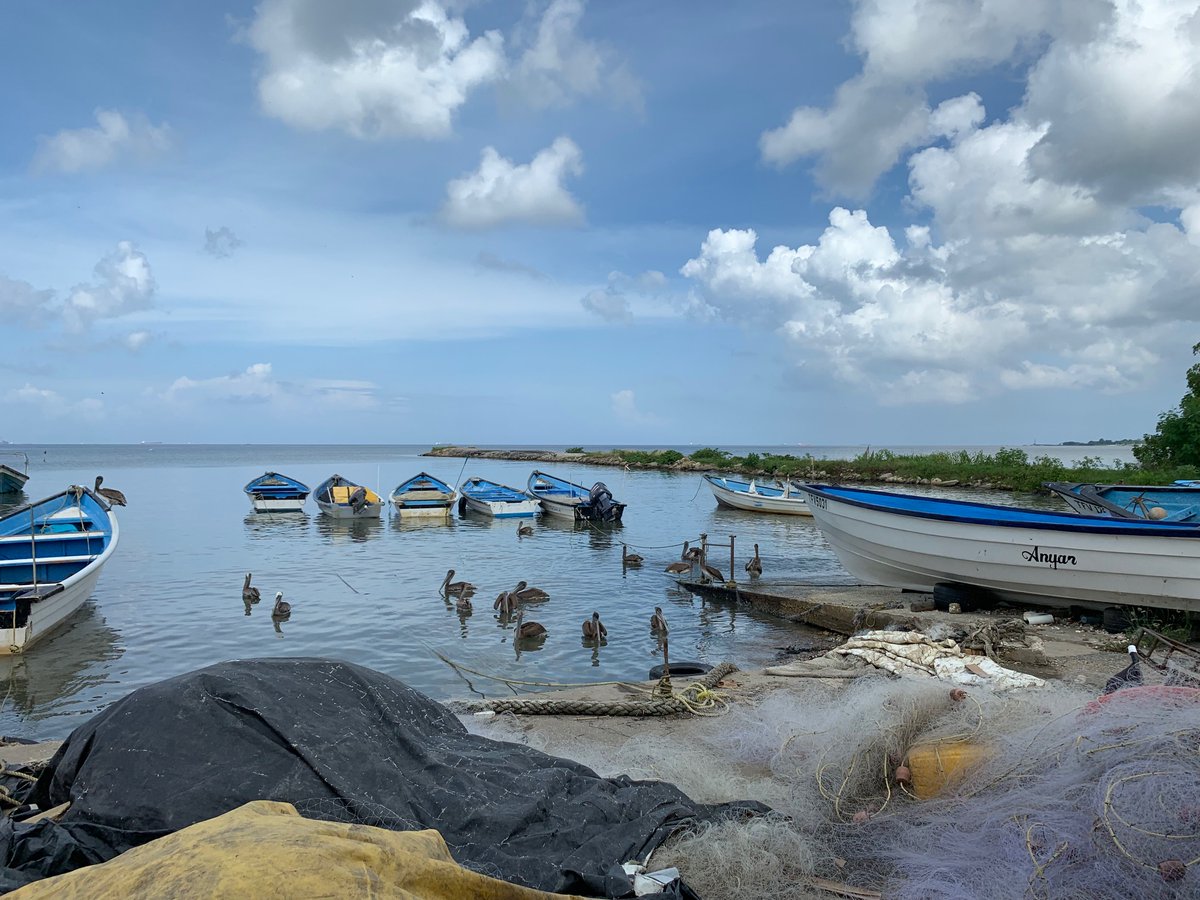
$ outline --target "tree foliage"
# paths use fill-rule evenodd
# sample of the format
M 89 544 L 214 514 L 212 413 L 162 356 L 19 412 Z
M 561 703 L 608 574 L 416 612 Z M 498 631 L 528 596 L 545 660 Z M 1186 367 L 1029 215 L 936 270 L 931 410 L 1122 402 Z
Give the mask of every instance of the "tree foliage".
M 1165 468 L 1179 466 L 1200 466 L 1200 361 L 1189 367 L 1186 378 L 1188 390 L 1178 406 L 1160 415 L 1155 433 L 1145 435 L 1141 444 L 1135 447 L 1133 451 L 1136 458 L 1145 468 Z M 1200 342 L 1193 346 L 1193 354 L 1200 357 Z

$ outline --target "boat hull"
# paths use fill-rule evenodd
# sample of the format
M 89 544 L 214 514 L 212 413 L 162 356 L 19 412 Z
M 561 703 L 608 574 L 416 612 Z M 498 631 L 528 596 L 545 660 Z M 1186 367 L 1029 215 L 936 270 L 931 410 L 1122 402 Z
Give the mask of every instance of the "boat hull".
M 554 517 L 572 521 L 581 518 L 578 502 L 562 501 L 553 500 L 545 497 L 541 497 L 536 499 L 545 513 Z
M 306 497 L 288 497 L 282 498 L 260 497 L 251 497 L 250 501 L 253 509 L 257 512 L 303 512 Z
M 761 493 L 732 489 L 705 475 L 705 480 L 719 505 L 730 508 L 753 512 L 813 517 L 803 496 L 768 496 Z
M 1075 530 L 993 525 L 918 516 L 856 504 L 808 490 L 813 518 L 849 573 L 865 582 L 918 591 L 931 591 L 939 583 L 963 584 L 985 589 L 1004 599 L 1060 605 L 1082 603 L 1157 607 L 1200 611 L 1200 538 L 1178 535 Z M 1078 517 L 1082 525 L 1102 520 L 1090 517 Z
M 485 501 L 464 494 L 465 504 L 468 511 L 497 518 L 526 518 L 535 516 L 540 506 L 539 501 L 532 499 L 505 501 Z
M 373 502 L 366 504 L 356 511 L 347 504 L 332 503 L 325 501 L 317 501 L 319 509 L 324 515 L 337 519 L 363 519 L 381 516 L 382 504 Z
M 22 490 L 28 480 L 28 475 L 18 470 L 4 464 L 0 464 L 0 494 L 18 492 Z
M 452 501 L 436 504 L 418 505 L 412 505 L 400 499 L 393 499 L 393 504 L 398 515 L 402 518 L 449 518 L 452 513 Z

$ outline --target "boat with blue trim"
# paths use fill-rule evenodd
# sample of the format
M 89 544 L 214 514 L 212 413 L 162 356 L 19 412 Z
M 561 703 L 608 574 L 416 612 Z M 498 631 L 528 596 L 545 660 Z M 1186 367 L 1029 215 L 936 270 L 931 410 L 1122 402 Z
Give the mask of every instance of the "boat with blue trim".
M 456 491 L 446 483 L 424 472 L 421 472 L 397 486 L 388 496 L 401 518 L 430 517 L 449 517 L 457 496 Z
M 314 492 L 314 498 L 321 512 L 330 517 L 347 519 L 377 517 L 381 515 L 382 501 L 378 493 L 336 474 L 320 484 Z
M 941 583 L 986 589 L 1001 599 L 1066 605 L 1070 603 L 1143 606 L 1200 611 L 1200 525 L 1108 516 L 1092 516 L 807 483 L 803 488 L 815 521 L 848 572 L 864 582 L 926 592 Z
M 783 483 L 759 484 L 755 478 L 748 482 L 707 473 L 702 476 L 720 506 L 753 512 L 808 516 L 812 515 L 808 507 L 805 495 L 798 484 L 789 480 Z
M 28 472 L 29 465 L 28 456 L 21 452 L 14 452 L 6 455 L 20 456 L 23 460 L 23 467 L 19 468 L 6 464 L 0 463 L 0 494 L 19 492 L 23 489 L 29 477 Z
M 107 501 L 86 487 L 72 486 L 57 494 L 21 507 L 0 517 L 0 655 L 21 653 L 73 614 L 91 595 L 104 566 L 116 548 L 119 538 L 119 524 Z
M 1181 480 L 1169 485 L 1137 485 L 1088 483 L 1044 482 L 1043 487 L 1060 497 L 1076 512 L 1087 515 L 1108 515 L 1120 518 L 1150 519 L 1159 521 L 1200 522 L 1200 481 Z
M 469 478 L 460 485 L 459 492 L 461 496 L 460 508 L 498 518 L 533 517 L 539 509 L 539 501 L 531 498 L 519 489 L 474 476 Z
M 255 511 L 264 512 L 302 511 L 306 499 L 310 492 L 309 487 L 300 481 L 278 473 L 269 471 L 247 483 L 244 489 Z
M 596 482 L 591 489 L 582 486 L 543 472 L 535 470 L 529 477 L 526 494 L 540 502 L 544 511 L 550 515 L 565 519 L 609 522 L 613 523 L 621 521 L 626 504 L 615 501 L 610 491 L 603 482 Z

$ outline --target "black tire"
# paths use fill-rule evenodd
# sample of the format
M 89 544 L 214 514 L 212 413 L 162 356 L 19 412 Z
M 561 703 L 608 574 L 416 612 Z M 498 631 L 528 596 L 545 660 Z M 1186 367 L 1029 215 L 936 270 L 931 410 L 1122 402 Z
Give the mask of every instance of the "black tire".
M 948 611 L 949 604 L 953 602 L 959 603 L 962 612 L 972 612 L 979 606 L 977 600 L 971 588 L 967 586 L 948 583 L 939 583 L 934 586 L 933 596 L 934 608 L 943 612 Z
M 701 662 L 693 661 L 684 661 L 676 663 L 670 663 L 670 675 L 678 677 L 704 675 L 712 670 L 712 666 Z M 648 679 L 657 680 L 662 677 L 664 668 L 661 664 L 650 669 Z

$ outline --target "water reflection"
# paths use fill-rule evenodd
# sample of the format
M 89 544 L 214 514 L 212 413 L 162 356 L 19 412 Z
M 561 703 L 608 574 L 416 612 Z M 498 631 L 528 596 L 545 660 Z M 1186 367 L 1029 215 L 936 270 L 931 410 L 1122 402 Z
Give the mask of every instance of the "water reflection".
M 244 523 L 247 534 L 254 539 L 301 537 L 307 534 L 309 527 L 309 516 L 303 512 L 271 513 L 260 513 L 252 512 L 244 517 Z
M 383 523 L 379 517 L 367 517 L 348 519 L 342 519 L 321 515 L 316 517 L 317 533 L 328 539 L 331 544 L 349 542 L 362 543 L 383 533 Z
M 22 490 L 14 492 L 0 492 L 0 516 L 29 503 L 30 501 L 28 495 Z
M 389 520 L 392 531 L 403 533 L 418 533 L 430 530 L 441 530 L 455 525 L 455 518 L 451 516 L 416 517 L 405 517 L 393 514 Z

